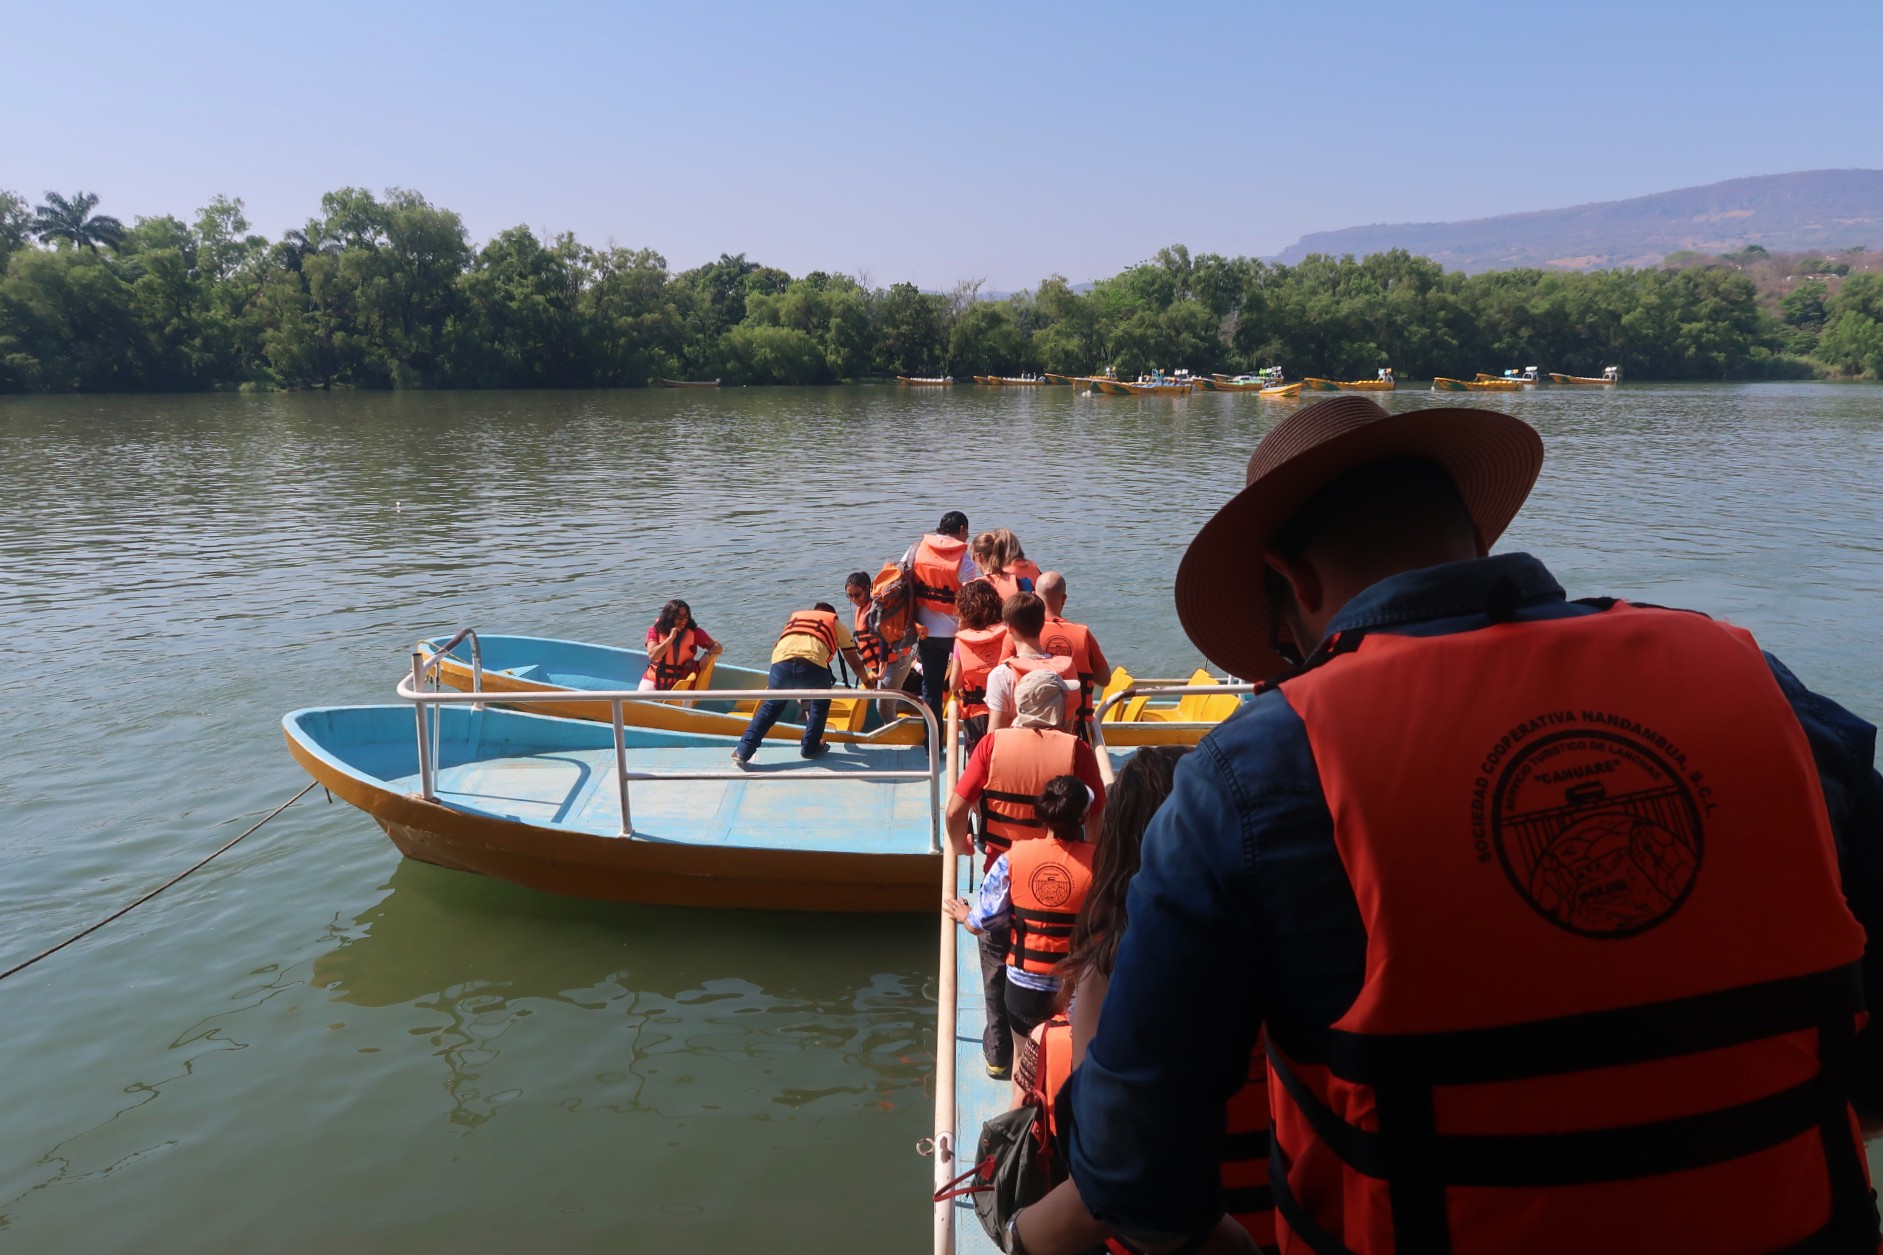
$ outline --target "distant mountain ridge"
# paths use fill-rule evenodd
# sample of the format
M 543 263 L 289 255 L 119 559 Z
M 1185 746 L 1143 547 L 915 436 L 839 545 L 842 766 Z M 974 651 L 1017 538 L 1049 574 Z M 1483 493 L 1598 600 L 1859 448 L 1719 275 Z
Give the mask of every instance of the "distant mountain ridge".
M 1668 254 L 1685 249 L 1721 254 L 1756 243 L 1772 251 L 1883 246 L 1883 170 L 1843 169 L 1749 177 L 1615 201 L 1451 223 L 1416 223 L 1362 226 L 1306 235 L 1274 259 L 1291 265 L 1312 253 L 1364 255 L 1399 248 L 1434 259 L 1450 270 L 1473 272 L 1522 266 L 1574 270 L 1654 265 Z

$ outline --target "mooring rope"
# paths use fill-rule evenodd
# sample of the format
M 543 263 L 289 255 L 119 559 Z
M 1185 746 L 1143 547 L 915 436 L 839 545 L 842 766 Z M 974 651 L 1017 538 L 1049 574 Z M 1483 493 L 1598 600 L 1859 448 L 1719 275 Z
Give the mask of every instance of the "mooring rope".
M 52 955 L 123 916 L 184 879 L 236 845 L 317 787 L 318 781 L 309 784 L 248 829 L 185 870 L 103 919 L 76 933 L 46 950 L 0 973 L 2 981 Z

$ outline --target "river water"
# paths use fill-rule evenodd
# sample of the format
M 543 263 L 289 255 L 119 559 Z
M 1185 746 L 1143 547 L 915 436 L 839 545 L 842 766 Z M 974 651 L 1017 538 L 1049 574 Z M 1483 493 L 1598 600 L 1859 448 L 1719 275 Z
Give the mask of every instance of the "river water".
M 1094 624 L 1110 656 L 1141 674 L 1172 674 L 1199 661 L 1177 627 L 1169 592 L 1182 545 L 1237 485 L 1254 439 L 1291 408 L 1241 394 L 1162 399 L 1076 397 L 1070 389 L 852 389 L 0 399 L 0 639 L 8 676 L 0 713 L 0 969 L 102 916 L 240 831 L 307 783 L 282 746 L 280 714 L 303 705 L 388 701 L 414 639 L 462 627 L 634 644 L 666 598 L 683 595 L 735 661 L 759 666 L 786 611 L 840 594 L 845 572 L 875 568 L 951 508 L 1019 532 L 1035 559 L 1068 575 L 1071 616 Z M 0 986 L 0 1241 L 11 1251 L 915 1250 L 926 1241 L 928 1163 L 913 1152 L 931 1122 L 935 927 L 931 920 L 699 912 L 575 902 L 401 860 L 370 819 L 315 792 L 212 866 L 126 918 Z M 1813 687 L 1883 721 L 1883 662 L 1872 621 L 1883 579 L 1883 388 L 1859 385 L 1631 386 L 1467 398 L 1519 414 L 1544 432 L 1550 458 L 1532 502 L 1501 546 L 1539 553 L 1577 595 L 1611 594 L 1703 609 L 1750 627 Z M 1386 399 L 1396 409 L 1437 403 L 1407 390 Z

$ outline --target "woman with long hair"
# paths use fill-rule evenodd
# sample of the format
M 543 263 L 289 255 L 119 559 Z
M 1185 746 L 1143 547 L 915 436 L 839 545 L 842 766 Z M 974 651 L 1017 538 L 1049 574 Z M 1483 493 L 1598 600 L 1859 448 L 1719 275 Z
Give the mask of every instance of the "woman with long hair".
M 664 605 L 654 625 L 648 629 L 644 647 L 650 662 L 638 685 L 639 690 L 672 689 L 682 681 L 698 674 L 702 665 L 722 653 L 724 648 L 696 622 L 686 600 L 674 599 Z
M 1027 557 L 1016 534 L 1008 529 L 1003 528 L 981 534 L 972 542 L 971 553 L 985 578 L 992 584 L 1003 603 L 1016 592 L 1034 590 L 1042 569 Z

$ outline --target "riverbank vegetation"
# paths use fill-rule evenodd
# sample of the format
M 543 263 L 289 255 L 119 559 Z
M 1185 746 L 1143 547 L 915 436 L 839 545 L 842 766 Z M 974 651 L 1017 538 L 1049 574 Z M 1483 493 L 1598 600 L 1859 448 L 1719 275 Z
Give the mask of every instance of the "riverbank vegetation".
M 334 387 L 441 388 L 640 386 L 658 377 L 806 384 L 895 375 L 1081 373 L 1112 366 L 1127 376 L 1158 367 L 1233 372 L 1279 364 L 1291 376 L 1368 377 L 1387 364 L 1408 380 L 1529 365 L 1591 376 L 1616 363 L 1630 379 L 1883 377 L 1883 272 L 1803 281 L 1772 309 L 1742 267 L 1684 260 L 1667 268 L 1568 273 L 1521 269 L 1465 276 L 1400 250 L 1360 258 L 1311 256 L 1292 266 L 1170 248 L 1112 277 L 1078 288 L 1056 275 L 1017 295 L 984 300 L 971 282 L 942 294 L 819 271 L 797 277 L 736 255 L 677 273 L 653 250 L 586 246 L 567 233 L 546 240 L 519 226 L 475 246 L 458 215 L 410 191 L 345 189 L 323 196 L 319 215 L 274 241 L 253 233 L 240 200 L 218 198 L 188 222 L 169 216 L 137 218 L 131 226 L 97 212 L 98 197 L 48 195 L 40 205 L 0 190 L 0 392 Z

